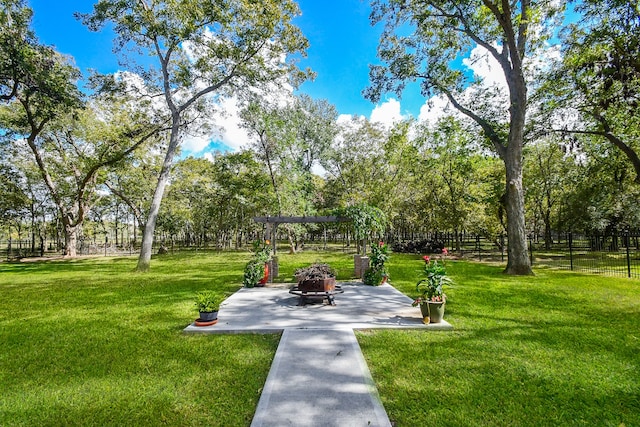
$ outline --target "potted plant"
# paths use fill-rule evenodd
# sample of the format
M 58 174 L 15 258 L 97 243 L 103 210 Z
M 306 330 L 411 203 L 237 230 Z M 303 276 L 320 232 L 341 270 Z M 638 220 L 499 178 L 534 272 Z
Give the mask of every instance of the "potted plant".
M 383 242 L 381 241 L 376 244 L 371 244 L 370 268 L 365 273 L 363 277 L 363 283 L 373 286 L 377 286 L 386 282 L 388 279 L 389 274 L 385 265 L 389 258 L 388 246 Z
M 420 306 L 422 315 L 426 323 L 440 323 L 443 317 L 446 303 L 446 294 L 444 293 L 443 286 L 452 282 L 450 278 L 446 275 L 445 265 L 443 260 L 433 260 L 428 256 L 424 256 L 424 274 L 427 276 L 416 284 L 416 291 L 420 294 L 412 303 L 413 306 Z M 445 247 L 443 254 L 447 253 Z
M 271 254 L 271 248 L 268 241 L 263 242 L 257 241 L 253 243 L 253 257 L 246 265 L 244 270 L 243 283 L 244 286 L 250 288 L 257 286 L 263 286 L 267 283 L 269 276 L 269 263 L 272 259 Z
M 320 263 L 316 263 L 304 268 L 298 269 L 293 273 L 298 283 L 298 290 L 305 292 L 326 292 L 335 290 L 336 282 L 336 272 L 327 264 Z
M 220 301 L 216 294 L 212 291 L 201 291 L 196 294 L 195 303 L 196 308 L 200 314 L 199 320 L 205 322 L 217 320 L 218 313 L 219 309 Z

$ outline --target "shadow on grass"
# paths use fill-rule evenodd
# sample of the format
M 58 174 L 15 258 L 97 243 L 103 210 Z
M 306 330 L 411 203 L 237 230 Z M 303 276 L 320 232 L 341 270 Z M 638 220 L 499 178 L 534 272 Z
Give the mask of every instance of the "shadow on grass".
M 565 272 L 540 271 L 536 276 L 524 277 L 504 276 L 500 267 L 460 262 L 448 263 L 448 270 L 457 283 L 448 290 L 447 320 L 455 326 L 454 333 L 380 332 L 358 333 L 359 340 L 390 417 L 400 425 L 419 425 L 427 417 L 433 426 L 464 425 L 522 426 L 529 425 L 640 425 L 640 387 L 638 380 L 640 341 L 636 333 L 640 320 L 640 288 L 637 281 L 619 280 Z M 398 286 L 411 296 L 413 287 L 407 274 Z

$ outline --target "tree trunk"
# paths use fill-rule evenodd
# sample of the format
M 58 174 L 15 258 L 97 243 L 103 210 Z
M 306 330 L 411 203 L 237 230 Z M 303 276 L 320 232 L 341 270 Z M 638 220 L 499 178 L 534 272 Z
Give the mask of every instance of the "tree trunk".
M 116 211 L 114 219 L 114 221 L 115 243 L 115 247 L 117 248 L 119 243 L 118 236 L 118 208 L 119 208 L 116 204 Z
M 547 209 L 544 215 L 544 223 L 545 229 L 544 233 L 545 247 L 546 250 L 550 250 L 552 246 L 553 241 L 552 236 L 551 217 L 551 213 L 550 209 Z
M 287 227 L 287 232 L 290 249 L 289 253 L 291 254 L 295 254 L 297 252 L 296 249 L 297 249 L 296 246 L 294 239 L 294 237 L 292 231 L 288 228 Z
M 522 180 L 523 163 L 522 152 L 522 131 L 524 127 L 524 114 L 522 114 L 522 123 L 513 123 L 513 114 L 509 138 L 509 144 L 506 149 L 504 159 L 506 174 L 506 203 L 508 250 L 508 262 L 504 273 L 515 275 L 529 275 L 533 274 L 530 263 L 525 222 L 524 192 Z
M 64 224 L 65 249 L 64 254 L 64 258 L 73 258 L 77 256 L 77 247 L 76 228 L 68 224 Z
M 168 182 L 171 169 L 173 165 L 173 159 L 179 143 L 179 121 L 180 119 L 178 115 L 174 115 L 172 122 L 172 126 L 170 136 L 170 140 L 151 203 L 147 220 L 143 232 L 142 244 L 136 270 L 142 272 L 149 270 L 156 223 L 165 189 Z

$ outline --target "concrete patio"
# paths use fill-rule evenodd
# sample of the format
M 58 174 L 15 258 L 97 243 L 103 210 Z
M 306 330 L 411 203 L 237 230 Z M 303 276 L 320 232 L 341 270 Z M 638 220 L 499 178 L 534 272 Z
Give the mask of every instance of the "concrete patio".
M 278 333 L 288 328 L 301 329 L 373 329 L 390 328 L 436 330 L 449 330 L 453 327 L 445 321 L 441 323 L 424 325 L 419 308 L 411 306 L 412 300 L 388 284 L 375 287 L 364 285 L 360 282 L 341 283 L 344 292 L 335 296 L 336 306 L 324 304 L 310 304 L 299 306 L 299 297 L 288 293 L 292 284 L 273 284 L 260 288 L 242 288 L 224 301 L 220 308 L 218 324 L 206 327 L 198 327 L 193 324 L 186 327 L 185 332 L 209 333 Z
M 300 297 L 289 293 L 292 284 L 273 284 L 260 288 L 242 288 L 224 301 L 220 308 L 218 324 L 202 327 L 190 324 L 184 332 L 218 334 L 241 333 L 283 333 L 250 427 L 312 426 L 317 427 L 392 427 L 354 334 L 356 329 L 382 329 L 453 330 L 448 322 L 424 325 L 419 308 L 411 306 L 412 300 L 388 284 L 377 287 L 367 286 L 359 282 L 341 284 L 344 292 L 335 295 L 335 306 L 320 302 L 299 306 Z

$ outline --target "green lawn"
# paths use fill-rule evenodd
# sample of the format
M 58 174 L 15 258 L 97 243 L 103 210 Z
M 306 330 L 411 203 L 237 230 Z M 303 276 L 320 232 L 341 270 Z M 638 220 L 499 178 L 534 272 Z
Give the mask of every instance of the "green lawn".
M 640 280 L 622 279 L 537 269 L 535 277 L 509 277 L 501 274 L 502 267 L 472 263 L 448 263 L 448 269 L 457 284 L 449 292 L 446 319 L 456 327 L 455 331 L 426 333 L 389 331 L 363 332 L 357 335 L 390 418 L 400 426 L 428 425 L 433 426 L 640 426 Z M 404 262 L 391 268 L 394 286 L 407 293 L 413 290 L 415 280 Z
M 193 296 L 197 290 L 212 289 L 225 296 L 239 288 L 247 253 L 199 253 L 181 253 L 153 259 L 151 274 L 132 273 L 135 258 L 104 258 L 0 265 L 0 425 L 182 425 L 249 426 L 280 337 L 273 335 L 184 335 L 181 330 L 198 315 L 193 309 Z M 390 418 L 400 426 L 487 425 L 491 426 L 578 425 L 640 426 L 640 281 L 536 269 L 536 277 L 517 278 L 502 276 L 500 267 L 454 261 L 447 266 L 457 285 L 449 291 L 446 319 L 456 327 L 455 332 L 369 331 L 357 334 Z M 339 278 L 348 280 L 352 271 L 352 256 L 336 253 L 281 254 L 280 279 L 291 281 L 294 269 L 320 259 L 338 269 Z M 411 295 L 422 265 L 418 256 L 393 255 L 390 266 L 392 284 Z
M 13 264 L 0 264 L 0 391 L 0 425 L 82 426 L 125 425 L 199 425 L 242 426 L 250 423 L 280 337 L 271 335 L 196 336 L 183 334 L 181 330 L 197 316 L 192 306 L 195 291 L 210 288 L 225 294 L 239 289 L 246 254 L 227 254 L 223 257 L 198 254 L 183 254 L 153 261 L 151 274 L 134 274 L 135 259 L 98 259 L 58 262 Z

